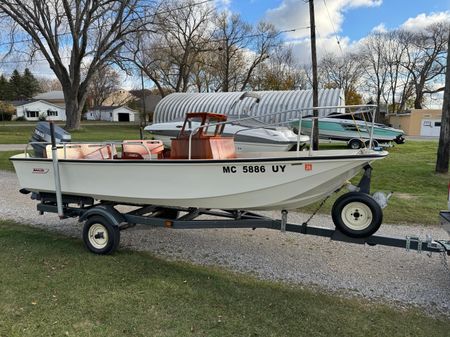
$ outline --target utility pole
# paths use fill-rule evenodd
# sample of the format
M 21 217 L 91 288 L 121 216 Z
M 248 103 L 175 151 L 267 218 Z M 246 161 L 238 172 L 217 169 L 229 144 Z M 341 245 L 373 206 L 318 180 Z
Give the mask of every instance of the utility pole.
M 146 124 L 147 120 L 146 115 L 145 93 L 144 80 L 143 72 L 141 68 L 141 82 L 142 100 L 142 107 L 143 111 L 140 123 L 140 139 L 143 139 L 143 128 Z
M 318 86 L 317 63 L 316 44 L 315 23 L 314 4 L 313 0 L 309 0 L 310 22 L 310 32 L 311 46 L 312 68 L 312 79 L 313 107 L 317 107 L 319 105 L 318 98 Z M 319 144 L 319 135 L 318 120 L 314 118 L 313 127 L 313 135 L 312 144 L 313 150 L 318 150 Z M 318 110 L 314 108 L 313 112 L 313 116 L 318 118 Z

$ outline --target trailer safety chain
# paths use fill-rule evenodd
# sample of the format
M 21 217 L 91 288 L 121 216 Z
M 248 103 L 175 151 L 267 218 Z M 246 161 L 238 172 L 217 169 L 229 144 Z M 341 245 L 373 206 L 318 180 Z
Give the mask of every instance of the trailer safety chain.
M 322 201 L 317 208 L 310 216 L 306 221 L 302 223 L 302 226 L 306 227 L 310 221 L 317 213 L 323 206 L 327 200 L 328 200 L 331 195 L 329 195 L 324 199 Z M 336 191 L 337 193 L 340 189 Z
M 448 272 L 450 273 L 450 268 L 447 257 L 447 253 L 444 249 L 440 255 L 441 255 L 441 260 L 444 267 L 447 271 Z

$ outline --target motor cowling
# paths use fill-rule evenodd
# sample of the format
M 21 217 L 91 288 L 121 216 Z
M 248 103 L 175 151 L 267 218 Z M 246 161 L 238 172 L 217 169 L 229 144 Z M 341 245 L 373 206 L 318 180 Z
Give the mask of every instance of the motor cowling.
M 34 150 L 34 156 L 40 158 L 46 157 L 46 145 L 51 143 L 50 123 L 42 121 L 37 123 L 30 140 L 30 142 L 40 142 L 38 143 L 32 143 L 31 145 Z M 71 134 L 59 126 L 55 125 L 54 126 L 55 139 L 56 143 L 62 143 L 71 142 Z

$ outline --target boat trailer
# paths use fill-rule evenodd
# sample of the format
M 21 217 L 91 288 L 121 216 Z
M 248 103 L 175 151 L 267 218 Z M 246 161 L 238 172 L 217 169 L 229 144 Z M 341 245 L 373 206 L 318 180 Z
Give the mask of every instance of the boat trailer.
M 107 202 L 94 203 L 94 198 L 80 196 L 62 195 L 63 213 L 65 218 L 72 217 L 78 217 L 80 222 L 85 222 L 83 230 L 83 240 L 87 248 L 92 252 L 98 254 L 108 254 L 113 252 L 118 248 L 121 231 L 139 224 L 176 229 L 250 228 L 254 230 L 258 228 L 274 229 L 283 232 L 292 232 L 305 235 L 310 235 L 330 238 L 331 240 L 371 246 L 380 245 L 401 248 L 408 250 L 442 253 L 450 256 L 450 240 L 434 240 L 428 236 L 424 239 L 414 236 L 407 236 L 403 238 L 373 235 L 365 238 L 355 238 L 347 236 L 338 230 L 329 228 L 308 225 L 308 223 L 296 224 L 288 223 L 288 211 L 281 211 L 281 219 L 277 220 L 253 212 L 241 210 L 216 210 L 193 208 L 169 207 L 150 205 L 142 206 L 130 204 Z M 57 199 L 54 193 L 38 193 L 32 197 L 41 201 L 37 205 L 38 211 L 42 214 L 47 212 L 58 213 Z M 450 235 L 450 211 L 441 211 L 441 217 L 447 217 L 441 223 Z M 118 211 L 117 206 L 128 206 L 127 211 Z

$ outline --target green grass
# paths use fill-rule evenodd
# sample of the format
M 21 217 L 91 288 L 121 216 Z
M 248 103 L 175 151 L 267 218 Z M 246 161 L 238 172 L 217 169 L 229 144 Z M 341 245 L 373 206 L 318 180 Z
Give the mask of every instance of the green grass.
M 349 299 L 292 286 L 260 281 L 246 276 L 223 272 L 215 269 L 163 261 L 148 254 L 122 250 L 113 256 L 97 256 L 85 251 L 80 240 L 66 238 L 46 232 L 0 221 L 0 337 L 54 336 L 258 336 L 446 336 L 450 330 L 450 320 L 443 318 L 431 318 L 414 309 L 399 311 L 385 305 L 370 303 L 364 300 Z
M 450 175 L 440 175 L 434 173 L 436 159 L 437 141 L 407 141 L 406 143 L 388 149 L 390 155 L 386 158 L 373 163 L 371 191 L 395 192 L 384 210 L 384 223 L 411 223 L 431 225 L 438 223 L 439 210 L 447 208 L 447 185 L 450 179 Z M 338 194 L 330 198 L 324 206 L 322 212 L 329 213 L 332 205 L 337 196 L 345 192 L 346 188 Z M 318 206 L 317 203 L 302 209 L 310 212 Z M 351 181 L 355 184 L 359 183 L 360 175 Z M 329 146 L 336 148 L 335 144 Z
M 13 166 L 10 160 L 8 159 L 12 156 L 19 153 L 24 152 L 22 151 L 1 151 L 0 154 L 0 170 L 4 170 L 13 171 Z
M 98 125 L 92 122 L 88 123 L 82 124 L 82 129 L 78 131 L 72 131 L 71 133 L 73 141 L 103 141 L 112 140 L 135 139 L 139 139 L 139 126 L 134 124 L 111 123 L 107 125 L 104 124 Z M 28 142 L 34 130 L 35 125 L 34 123 L 29 125 L 15 126 L 17 125 L 0 126 L 0 144 L 23 144 Z

